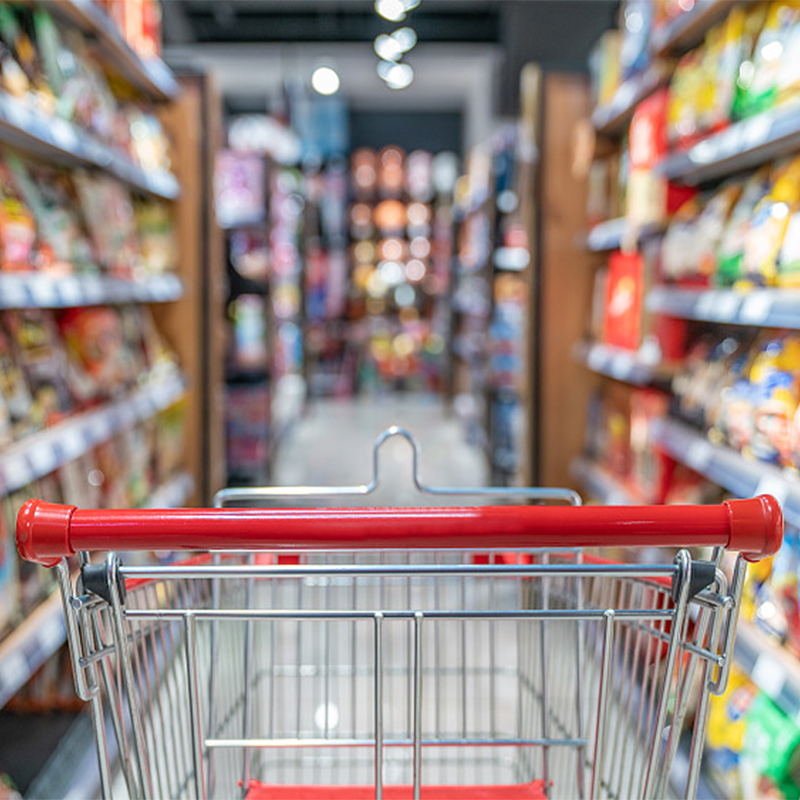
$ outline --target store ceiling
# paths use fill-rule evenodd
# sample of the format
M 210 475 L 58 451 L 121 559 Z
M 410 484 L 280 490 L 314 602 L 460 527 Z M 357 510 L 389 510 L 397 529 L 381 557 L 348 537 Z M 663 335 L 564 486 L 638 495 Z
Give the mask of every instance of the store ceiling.
M 225 94 L 252 95 L 263 77 L 263 93 L 269 93 L 269 83 L 296 73 L 298 64 L 331 57 L 341 70 L 349 101 L 355 105 L 390 104 L 395 107 L 443 104 L 449 107 L 472 93 L 489 91 L 495 115 L 514 115 L 518 109 L 518 75 L 523 65 L 531 60 L 551 69 L 584 70 L 590 49 L 603 31 L 613 25 L 619 0 L 425 0 L 408 15 L 406 23 L 416 30 L 420 44 L 408 57 L 418 76 L 411 88 L 397 94 L 385 89 L 375 75 L 376 58 L 371 45 L 378 34 L 390 32 L 399 25 L 384 20 L 375 12 L 373 0 L 171 0 L 162 5 L 165 54 L 172 65 L 201 63 L 206 67 L 217 66 Z M 477 80 L 478 62 L 485 65 Z
M 422 43 L 492 43 L 516 49 L 523 45 L 528 59 L 561 67 L 583 68 L 589 49 L 601 32 L 612 25 L 618 0 L 425 0 L 408 15 L 408 24 L 413 25 Z M 260 42 L 270 43 L 329 42 L 368 42 L 395 26 L 376 14 L 371 0 L 235 0 L 227 2 L 216 0 L 173 0 L 163 5 L 165 44 Z

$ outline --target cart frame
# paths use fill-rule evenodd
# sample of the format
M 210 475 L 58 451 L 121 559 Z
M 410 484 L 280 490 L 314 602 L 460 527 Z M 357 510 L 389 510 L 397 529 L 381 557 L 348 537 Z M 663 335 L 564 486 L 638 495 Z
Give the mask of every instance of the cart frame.
M 685 795 L 695 796 L 710 695 L 723 692 L 727 683 L 746 564 L 777 549 L 782 538 L 782 516 L 775 500 L 766 497 L 709 507 L 578 508 L 579 496 L 570 490 L 498 488 L 433 488 L 419 477 L 418 444 L 406 430 L 391 427 L 380 436 L 373 451 L 373 480 L 355 487 L 231 489 L 218 493 L 213 510 L 96 512 L 30 501 L 18 517 L 17 543 L 23 556 L 55 568 L 63 602 L 77 694 L 90 703 L 104 797 L 113 794 L 106 718 L 119 748 L 123 775 L 131 797 L 158 796 L 168 788 L 172 795 L 206 797 L 215 787 L 223 752 L 242 752 L 240 779 L 245 791 L 252 781 L 252 755 L 300 748 L 345 753 L 369 746 L 374 752 L 374 797 L 383 797 L 386 752 L 410 748 L 412 797 L 422 796 L 423 750 L 470 748 L 512 749 L 529 774 L 534 750 L 542 754 L 538 772 L 545 795 L 560 751 L 574 750 L 574 794 L 581 797 L 621 797 L 626 780 L 630 796 L 663 797 L 693 691 L 699 690 Z M 357 624 L 370 624 L 374 637 L 368 677 L 373 683 L 372 736 L 331 737 L 326 704 L 322 737 L 314 740 L 298 728 L 296 737 L 254 735 L 259 631 L 265 624 L 274 630 L 288 620 L 300 624 L 350 622 L 355 650 Z M 532 648 L 519 678 L 531 685 L 516 696 L 536 716 L 535 734 L 482 733 L 467 726 L 467 673 L 477 656 L 467 652 L 466 625 L 510 623 L 521 635 L 512 652 Z M 428 495 L 476 495 L 567 503 L 571 507 L 533 506 L 407 509 L 225 510 L 227 503 L 371 494 L 378 485 L 380 446 L 395 435 L 412 444 L 414 486 Z M 426 631 L 449 625 L 461 625 L 463 736 L 441 731 L 423 702 L 423 684 L 432 685 L 435 696 L 444 691 L 425 665 Z M 355 597 L 371 585 L 408 586 L 400 605 L 359 603 L 347 608 L 301 604 L 265 603 L 264 586 L 334 585 L 336 581 Z M 622 565 L 590 558 L 573 546 L 583 537 L 591 544 L 707 545 L 713 547 L 710 561 L 695 561 L 684 548 L 670 565 Z M 243 627 L 236 641 L 242 669 L 240 736 L 214 736 L 221 710 L 214 701 L 227 677 L 217 657 L 225 626 Z M 403 662 L 409 706 L 407 735 L 387 723 L 387 631 L 405 625 L 409 639 Z M 185 677 L 186 752 L 191 754 L 190 770 L 176 783 L 168 773 L 184 757 L 174 741 L 172 760 L 153 751 L 171 745 L 163 728 L 170 715 L 162 709 L 161 688 L 177 678 L 178 669 Z M 121 549 L 207 549 L 224 543 L 226 552 L 172 566 L 124 567 L 115 552 L 92 564 L 89 551 L 106 549 L 113 540 Z M 554 662 L 547 633 L 574 631 L 574 690 L 559 688 L 566 669 Z M 465 604 L 466 587 L 491 586 L 490 592 L 505 592 L 511 580 L 515 589 L 511 604 Z M 455 606 L 442 601 L 434 589 L 446 579 L 461 587 Z M 721 567 L 725 549 L 740 549 L 730 582 Z M 65 556 L 78 551 L 82 570 L 74 588 Z M 631 750 L 642 757 L 629 769 L 622 754 Z M 226 587 L 233 587 L 236 601 L 226 606 Z M 636 738 L 650 743 L 641 753 Z M 422 600 L 411 602 L 412 586 Z M 302 678 L 300 661 L 292 675 Z

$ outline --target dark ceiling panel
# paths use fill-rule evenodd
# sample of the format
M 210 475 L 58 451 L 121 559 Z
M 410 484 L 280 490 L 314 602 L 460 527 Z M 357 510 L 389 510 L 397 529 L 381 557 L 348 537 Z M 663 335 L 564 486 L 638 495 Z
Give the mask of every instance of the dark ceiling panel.
M 243 8 L 237 6 L 214 7 L 184 4 L 181 16 L 190 26 L 194 40 L 199 43 L 274 42 L 362 42 L 374 40 L 379 34 L 389 32 L 396 27 L 380 17 L 370 9 L 310 9 L 304 6 L 276 12 L 272 6 L 261 9 L 249 5 Z M 500 7 L 472 10 L 468 6 L 465 10 L 441 11 L 414 11 L 413 26 L 421 40 L 430 43 L 453 42 L 497 42 L 500 37 Z M 165 44 L 177 43 L 170 39 L 170 25 L 164 25 Z

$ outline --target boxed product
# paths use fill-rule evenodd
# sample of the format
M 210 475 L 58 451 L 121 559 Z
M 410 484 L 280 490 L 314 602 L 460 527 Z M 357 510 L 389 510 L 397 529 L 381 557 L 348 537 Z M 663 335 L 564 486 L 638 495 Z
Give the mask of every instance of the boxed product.
M 685 202 L 697 193 L 695 188 L 671 183 L 656 172 L 656 164 L 667 154 L 666 123 L 667 107 L 669 96 L 666 88 L 654 93 L 639 104 L 631 120 L 629 132 L 629 171 L 627 177 L 626 218 L 635 225 L 659 224 L 668 218 Z
M 603 332 L 603 339 L 608 344 L 631 350 L 637 350 L 641 342 L 644 271 L 642 256 L 638 252 L 630 253 L 615 252 L 610 255 Z

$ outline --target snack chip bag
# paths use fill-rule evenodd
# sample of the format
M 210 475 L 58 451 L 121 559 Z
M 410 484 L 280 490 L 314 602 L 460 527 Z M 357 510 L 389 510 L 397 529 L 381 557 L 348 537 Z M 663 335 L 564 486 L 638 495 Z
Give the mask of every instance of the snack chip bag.
M 770 172 L 768 167 L 762 167 L 748 179 L 737 202 L 734 206 L 719 242 L 717 253 L 717 284 L 724 286 L 732 286 L 741 275 L 745 243 L 755 208 L 770 189 Z
M 742 279 L 749 283 L 757 285 L 775 285 L 778 269 L 777 262 L 786 231 L 792 214 L 797 210 L 800 203 L 800 156 L 782 164 L 777 169 L 772 187 L 755 207 L 750 225 L 745 236 L 742 258 Z

